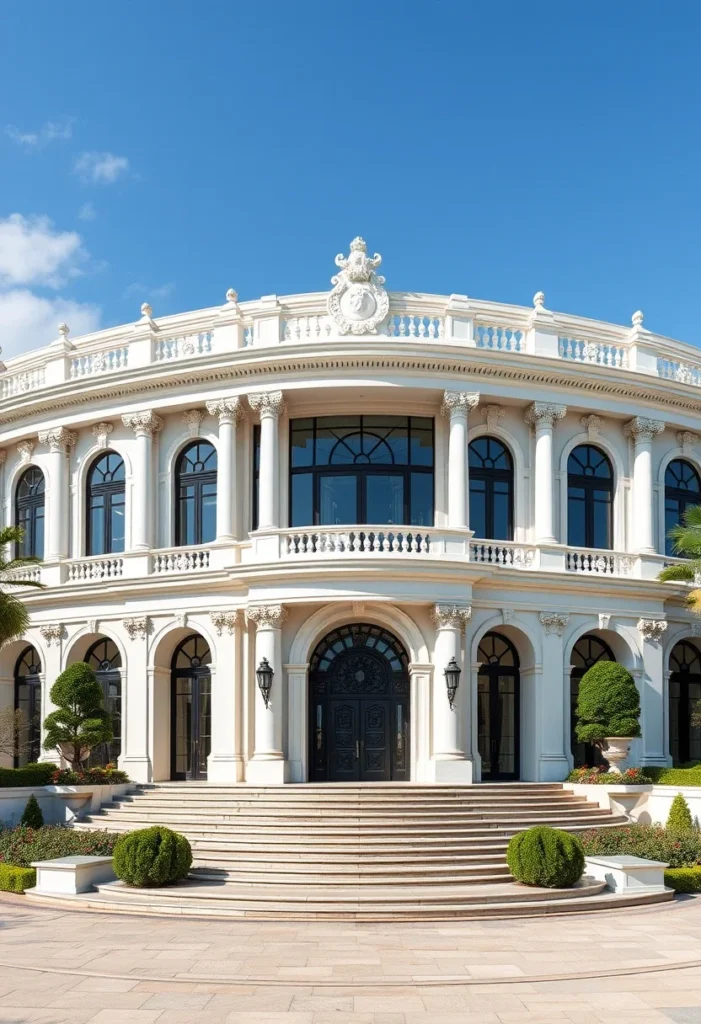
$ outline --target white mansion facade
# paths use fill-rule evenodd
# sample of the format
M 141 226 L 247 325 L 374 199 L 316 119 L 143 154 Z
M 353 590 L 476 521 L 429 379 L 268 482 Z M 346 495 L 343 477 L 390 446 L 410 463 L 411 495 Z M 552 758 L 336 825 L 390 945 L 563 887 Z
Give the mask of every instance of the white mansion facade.
M 17 591 L 32 611 L 28 634 L 0 651 L 0 701 L 23 708 L 34 747 L 24 757 L 52 759 L 39 748 L 41 717 L 50 709 L 49 690 L 60 670 L 82 659 L 95 666 L 115 717 L 115 741 L 93 758 L 114 758 L 136 781 L 206 778 L 217 783 L 400 780 L 459 783 L 491 778 L 558 780 L 592 755 L 571 742 L 572 699 L 584 670 L 600 658 L 627 665 L 641 690 L 643 736 L 633 744 L 632 763 L 659 765 L 701 757 L 701 733 L 689 723 L 693 702 L 701 697 L 701 631 L 685 605 L 686 586 L 657 582 L 666 553 L 666 531 L 701 494 L 701 356 L 697 349 L 651 334 L 637 312 L 631 329 L 549 311 L 540 292 L 531 309 L 445 296 L 388 292 L 361 240 L 355 239 L 328 292 L 239 302 L 230 290 L 223 306 L 157 319 L 145 303 L 140 321 L 71 341 L 65 324 L 52 344 L 12 359 L 0 374 L 0 438 L 4 521 L 25 526 L 24 551 L 42 558 L 41 566 L 24 571 L 46 589 Z

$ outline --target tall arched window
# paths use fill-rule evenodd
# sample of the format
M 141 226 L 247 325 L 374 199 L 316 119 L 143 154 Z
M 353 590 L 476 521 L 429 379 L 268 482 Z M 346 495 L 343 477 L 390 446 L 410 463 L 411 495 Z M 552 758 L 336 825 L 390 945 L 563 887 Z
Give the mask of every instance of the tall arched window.
M 186 447 L 179 455 L 176 465 L 176 542 L 179 546 L 209 543 L 216 538 L 217 453 L 213 445 L 205 441 L 197 440 Z
M 675 554 L 673 547 L 668 535 L 672 527 L 682 523 L 684 514 L 688 506 L 700 504 L 701 500 L 701 479 L 695 468 L 688 461 L 681 459 L 675 459 L 670 462 L 665 473 L 665 553 L 669 555 Z
M 578 547 L 608 549 L 612 547 L 613 472 L 609 458 L 599 449 L 589 444 L 576 447 L 571 453 L 568 460 L 568 545 Z
M 125 547 L 125 469 L 123 459 L 113 451 L 98 456 L 93 462 L 88 473 L 87 482 L 87 555 L 99 555 L 123 552 Z
M 701 656 L 697 648 L 687 641 L 682 640 L 675 645 L 670 656 L 669 708 L 670 752 L 675 765 L 701 760 L 701 727 L 692 723 L 696 721 L 695 713 L 701 706 Z
M 24 530 L 23 538 L 17 549 L 17 557 L 34 557 L 42 559 L 44 554 L 44 531 L 45 485 L 43 473 L 37 467 L 31 466 L 21 475 L 17 486 L 15 501 L 15 516 L 17 525 Z
M 580 681 L 589 668 L 600 661 L 615 661 L 614 655 L 607 643 L 597 636 L 587 634 L 579 639 L 574 646 L 571 657 L 570 688 L 571 736 L 571 746 L 575 767 L 602 763 L 603 759 L 599 749 L 590 744 L 579 743 L 576 737 L 576 709 L 579 692 Z
M 493 437 L 483 436 L 472 441 L 469 446 L 470 518 L 470 526 L 476 537 L 497 540 L 513 540 L 513 464 L 511 454 L 502 442 Z
M 91 751 L 88 763 L 89 767 L 103 766 L 109 763 L 116 764 L 121 750 L 121 655 L 114 641 L 103 637 L 90 647 L 85 657 L 86 663 L 94 670 L 103 690 L 105 708 L 110 714 L 112 719 L 113 737 L 110 742 L 102 744 Z
M 22 712 L 23 724 L 19 734 L 14 761 L 15 767 L 39 760 L 41 750 L 41 675 L 42 669 L 40 657 L 34 647 L 28 646 L 18 658 L 15 668 L 15 709 Z

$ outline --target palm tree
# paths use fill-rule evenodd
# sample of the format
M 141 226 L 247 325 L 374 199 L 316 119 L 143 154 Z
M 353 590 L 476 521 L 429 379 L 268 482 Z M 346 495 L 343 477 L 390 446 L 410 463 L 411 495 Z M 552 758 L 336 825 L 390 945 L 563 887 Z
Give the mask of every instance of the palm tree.
M 44 585 L 39 581 L 23 578 L 19 570 L 39 564 L 40 560 L 34 557 L 15 557 L 7 560 L 2 556 L 7 547 L 20 545 L 23 537 L 23 530 L 15 525 L 0 529 L 0 647 L 25 632 L 29 625 L 29 614 L 23 604 L 12 594 L 7 592 L 5 588 L 21 586 L 43 589 Z

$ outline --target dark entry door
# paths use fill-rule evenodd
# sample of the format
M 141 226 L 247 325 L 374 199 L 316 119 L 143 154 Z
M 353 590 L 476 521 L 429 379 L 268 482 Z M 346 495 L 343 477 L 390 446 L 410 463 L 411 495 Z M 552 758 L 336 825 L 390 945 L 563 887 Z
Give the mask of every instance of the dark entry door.
M 499 779 L 517 779 L 519 775 L 519 681 L 518 658 L 514 646 L 504 637 L 495 633 L 489 633 L 483 639 L 479 649 L 481 665 L 478 677 L 478 747 L 482 763 L 482 777 L 484 781 Z

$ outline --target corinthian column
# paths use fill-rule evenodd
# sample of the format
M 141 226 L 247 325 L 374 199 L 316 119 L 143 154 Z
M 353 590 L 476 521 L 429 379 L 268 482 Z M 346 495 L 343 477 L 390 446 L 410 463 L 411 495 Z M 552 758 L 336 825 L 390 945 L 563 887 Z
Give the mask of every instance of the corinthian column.
M 47 499 L 47 531 L 45 561 L 54 561 L 68 556 L 68 526 L 69 522 L 68 483 L 69 468 L 67 456 L 71 447 L 75 445 L 78 434 L 63 427 L 59 427 L 39 432 L 39 442 L 49 445 L 48 474 L 49 479 Z
M 634 533 L 633 542 L 635 550 L 642 553 L 653 553 L 655 549 L 653 534 L 652 504 L 653 500 L 652 471 L 652 439 L 665 429 L 664 422 L 641 417 L 635 417 L 624 425 L 624 432 L 634 443 L 633 481 Z
M 218 416 L 219 424 L 219 438 L 217 472 L 217 543 L 227 543 L 238 537 L 235 494 L 237 478 L 236 465 L 236 425 L 242 414 L 241 400 L 237 397 L 208 401 L 205 406 L 210 414 Z
M 468 418 L 470 410 L 476 408 L 479 402 L 480 394 L 454 391 L 444 391 L 441 413 L 450 420 L 448 467 L 448 526 L 452 528 L 467 528 L 469 520 L 468 440 Z
M 122 420 L 125 426 L 133 430 L 136 436 L 135 456 L 133 462 L 133 478 L 131 529 L 131 549 L 145 551 L 152 547 L 153 497 L 152 470 L 153 454 L 153 436 L 162 429 L 163 419 L 154 412 L 149 410 L 142 412 L 122 415 Z
M 283 605 L 271 605 L 253 606 L 247 609 L 247 618 L 256 625 L 254 677 L 253 682 L 254 693 L 253 700 L 255 723 L 254 733 L 255 739 L 254 755 L 247 765 L 246 782 L 271 784 L 287 782 L 287 762 L 284 755 L 282 730 L 285 704 L 285 676 L 282 663 L 282 626 L 286 616 L 286 610 Z M 265 658 L 273 672 L 272 686 L 267 708 L 258 684 L 255 672 Z
M 432 774 L 435 782 L 472 782 L 472 763 L 466 759 L 461 738 L 465 733 L 467 724 L 467 710 L 470 706 L 469 676 L 463 671 L 452 709 L 449 702 L 444 672 L 452 658 L 462 670 L 462 639 L 465 628 L 471 617 L 471 606 L 435 605 L 431 610 L 431 616 L 436 628 L 432 701 L 432 718 L 433 722 L 431 763 L 433 767 Z
M 553 430 L 556 420 L 564 418 L 567 406 L 539 402 L 535 402 L 526 411 L 525 419 L 535 430 L 535 544 L 552 544 L 556 542 L 553 526 L 553 479 L 554 475 L 553 456 Z
M 258 503 L 259 517 L 258 530 L 277 529 L 280 525 L 279 516 L 279 417 L 284 410 L 283 391 L 273 392 L 254 393 L 247 396 L 249 404 L 253 410 L 259 413 L 261 426 L 260 445 L 259 496 Z

